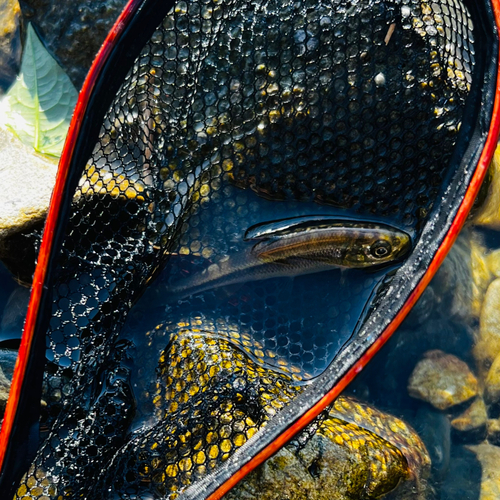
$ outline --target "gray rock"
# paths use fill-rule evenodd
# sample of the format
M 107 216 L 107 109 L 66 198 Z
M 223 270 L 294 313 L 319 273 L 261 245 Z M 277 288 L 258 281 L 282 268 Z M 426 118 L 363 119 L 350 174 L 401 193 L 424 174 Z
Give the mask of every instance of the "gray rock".
M 0 200 L 0 258 L 13 273 L 22 281 L 30 281 L 35 262 L 34 243 L 29 240 L 29 236 L 35 229 L 39 230 L 43 225 L 46 215 L 57 171 L 57 164 L 50 160 L 33 152 L 33 150 L 25 146 L 9 132 L 0 129 L 0 184 L 3 188 Z
M 14 369 L 17 358 L 17 351 L 10 349 L 0 349 L 0 367 L 4 375 L 8 380 L 12 379 Z

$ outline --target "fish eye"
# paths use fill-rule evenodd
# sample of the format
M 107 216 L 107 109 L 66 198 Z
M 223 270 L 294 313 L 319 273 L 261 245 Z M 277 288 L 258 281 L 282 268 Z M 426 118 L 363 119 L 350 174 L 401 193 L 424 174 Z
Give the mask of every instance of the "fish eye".
M 376 258 L 382 258 L 386 257 L 391 253 L 392 249 L 391 244 L 388 242 L 384 240 L 378 240 L 371 246 L 370 251 L 371 255 Z

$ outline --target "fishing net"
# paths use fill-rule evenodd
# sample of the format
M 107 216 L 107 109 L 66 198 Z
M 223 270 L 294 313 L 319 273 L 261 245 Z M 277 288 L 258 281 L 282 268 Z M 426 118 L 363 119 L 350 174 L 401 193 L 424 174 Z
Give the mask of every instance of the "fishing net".
M 424 254 L 374 270 L 333 268 L 329 271 L 254 275 L 249 270 L 212 285 L 208 278 L 254 245 L 243 238 L 248 230 L 267 221 L 332 216 L 359 224 L 385 224 L 410 236 L 415 249 L 441 237 L 431 223 L 445 216 L 441 202 L 450 183 L 464 184 L 463 160 L 478 154 L 467 141 L 476 122 L 488 51 L 481 45 L 485 34 L 476 28 L 482 17 L 477 7 L 460 0 L 351 1 L 191 0 L 176 2 L 142 48 L 105 113 L 98 139 L 74 194 L 62 248 L 49 278 L 53 299 L 47 342 L 38 452 L 17 489 L 16 498 L 142 498 L 173 498 L 217 469 L 250 439 L 256 440 L 264 427 L 284 427 L 280 411 L 308 392 L 339 352 L 370 324 L 381 330 L 380 305 L 394 294 L 391 284 L 410 277 L 404 266 L 416 266 Z M 374 497 L 391 490 L 403 478 L 411 477 L 410 464 L 424 460 L 421 445 L 411 434 L 402 439 L 413 451 L 405 454 L 398 442 L 376 427 L 352 427 L 353 414 L 368 410 L 359 404 L 347 401 L 326 411 L 295 444 L 300 450 L 318 433 L 332 441 L 345 434 L 360 437 L 359 453 L 368 455 L 374 468 L 361 489 Z M 398 473 L 386 475 L 382 462 Z

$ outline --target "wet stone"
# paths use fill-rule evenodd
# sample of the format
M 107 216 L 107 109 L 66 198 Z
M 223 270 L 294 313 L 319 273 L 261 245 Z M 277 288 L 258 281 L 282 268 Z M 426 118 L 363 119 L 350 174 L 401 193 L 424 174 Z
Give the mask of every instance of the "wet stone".
M 461 442 L 469 442 L 467 443 L 479 442 L 485 439 L 487 434 L 487 426 L 488 418 L 485 404 L 482 398 L 478 397 L 465 411 L 451 421 L 452 433 L 455 440 Z
M 0 323 L 0 341 L 4 339 L 19 339 L 21 336 L 30 295 L 30 290 L 23 287 L 17 287 L 10 295 L 4 308 Z
M 18 72 L 21 58 L 20 23 L 20 9 L 18 0 L 0 0 L 0 94 L 8 88 L 15 79 Z
M 425 353 L 424 358 L 417 363 L 409 380 L 408 389 L 410 396 L 428 402 L 437 409 L 444 410 L 469 400 L 478 394 L 478 384 L 476 378 L 465 363 L 456 357 L 439 350 L 433 350 Z
M 489 169 L 490 183 L 486 197 L 481 207 L 474 216 L 474 224 L 492 229 L 500 229 L 500 150 L 497 148 Z
M 487 426 L 487 439 L 489 443 L 500 447 L 500 419 L 488 419 Z
M 468 449 L 474 453 L 481 464 L 482 471 L 481 480 L 481 487 L 479 500 L 498 500 L 500 497 L 500 447 L 489 444 L 480 444 L 473 446 L 467 446 Z
M 23 281 L 30 281 L 35 261 L 34 240 L 29 239 L 34 230 L 40 230 L 43 226 L 53 187 L 57 170 L 57 164 L 35 153 L 29 148 L 23 145 L 18 139 L 8 132 L 0 129 L 0 163 L 3 167 L 0 171 L 0 183 L 3 187 L 0 203 L 0 258 L 13 273 Z
M 471 261 L 472 281 L 471 285 L 472 291 L 472 299 L 471 306 L 474 317 L 479 318 L 485 293 L 492 278 L 492 273 L 487 259 L 485 247 L 478 242 L 472 239 L 471 244 Z
M 490 404 L 495 404 L 500 402 L 500 353 L 495 359 L 489 370 L 485 380 L 484 396 L 487 403 Z
M 386 463 L 387 469 L 387 476 L 372 477 L 370 463 L 360 458 L 359 453 L 364 453 L 363 446 L 357 450 L 351 449 L 318 433 L 311 437 L 303 448 L 299 448 L 293 443 L 289 444 L 248 476 L 224 497 L 229 500 L 286 500 L 290 499 L 305 500 L 349 500 L 355 498 L 377 498 L 388 493 L 399 500 L 422 499 L 426 498 L 425 493 L 416 489 L 412 482 L 409 487 L 403 479 L 407 479 L 400 465 L 405 463 L 401 455 L 401 464 L 394 458 Z
M 486 257 L 486 261 L 488 268 L 488 269 L 493 276 L 497 278 L 500 278 L 500 249 L 496 249 L 489 253 Z
M 498 148 L 495 152 L 492 162 L 489 168 L 489 174 L 491 179 L 486 197 L 481 207 L 474 216 L 473 220 L 474 224 L 493 229 L 500 229 L 500 151 Z
M 480 324 L 479 333 L 476 345 L 473 349 L 473 353 L 477 366 L 480 378 L 484 380 L 488 373 L 495 359 L 500 352 L 500 279 L 495 279 L 489 286 L 485 295 L 480 317 Z

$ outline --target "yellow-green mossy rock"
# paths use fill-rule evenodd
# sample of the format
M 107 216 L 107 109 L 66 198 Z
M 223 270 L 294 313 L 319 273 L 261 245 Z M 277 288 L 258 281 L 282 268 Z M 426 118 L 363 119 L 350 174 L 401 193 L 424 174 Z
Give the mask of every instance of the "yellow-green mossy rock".
M 500 278 L 500 248 L 489 253 L 486 257 L 486 262 L 489 270 L 492 275 L 497 278 Z
M 476 344 L 473 349 L 473 353 L 481 380 L 485 379 L 495 359 L 500 352 L 500 279 L 495 279 L 489 286 L 486 293 L 481 311 L 479 332 Z
M 478 397 L 465 411 L 451 421 L 451 425 L 455 434 L 461 441 L 476 442 L 482 441 L 487 436 L 487 427 L 488 419 L 486 406 L 482 398 Z
M 481 207 L 474 216 L 473 220 L 474 224 L 494 229 L 500 229 L 500 148 L 497 148 L 490 166 L 491 182 L 488 191 L 487 197 Z
M 444 410 L 469 400 L 478 395 L 478 383 L 476 378 L 469 368 L 466 363 L 454 356 L 439 350 L 426 351 L 423 359 L 418 362 L 411 375 L 408 384 L 408 389 L 410 396 L 427 402 L 440 410 Z
M 473 238 L 471 239 L 471 261 L 472 283 L 472 301 L 471 310 L 473 317 L 479 318 L 485 293 L 492 279 L 492 273 L 490 269 L 485 247 Z
M 500 399 L 500 353 L 495 359 L 486 377 L 484 384 L 484 396 L 487 403 L 490 404 L 497 403 Z

